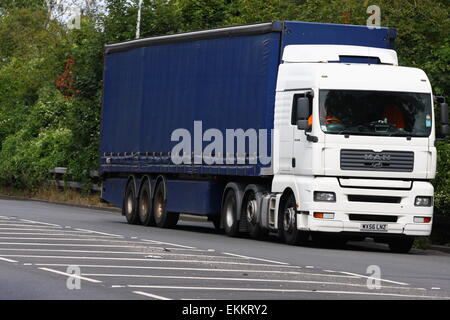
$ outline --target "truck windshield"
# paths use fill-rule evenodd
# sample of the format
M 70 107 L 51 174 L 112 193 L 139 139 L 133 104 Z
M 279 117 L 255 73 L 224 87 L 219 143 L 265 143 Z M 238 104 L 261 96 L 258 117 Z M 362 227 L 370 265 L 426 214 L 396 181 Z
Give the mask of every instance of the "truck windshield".
M 343 134 L 377 136 L 398 136 L 427 137 L 431 134 L 432 116 L 431 95 L 422 93 L 396 92 L 366 91 L 354 90 L 320 90 L 319 110 L 321 129 L 328 134 Z

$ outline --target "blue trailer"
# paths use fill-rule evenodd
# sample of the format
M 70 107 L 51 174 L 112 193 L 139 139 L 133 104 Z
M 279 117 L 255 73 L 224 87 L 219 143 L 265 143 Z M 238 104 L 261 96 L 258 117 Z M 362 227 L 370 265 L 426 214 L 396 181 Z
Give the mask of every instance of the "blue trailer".
M 308 216 L 313 215 L 314 193 L 308 192 L 316 177 L 335 179 L 340 176 L 367 179 L 367 183 L 354 186 L 360 188 L 373 188 L 379 178 L 392 178 L 392 170 L 382 171 L 374 167 L 350 170 L 343 167 L 327 173 L 325 159 L 336 155 L 325 153 L 327 138 L 334 138 L 321 122 L 319 97 L 326 92 L 319 89 L 333 89 L 342 80 L 344 90 L 408 91 L 432 94 L 429 86 L 408 89 L 409 82 L 400 88 L 390 90 L 380 81 L 370 80 L 365 88 L 361 88 L 361 79 L 346 79 L 354 72 L 356 78 L 366 75 L 369 79 L 383 74 L 408 81 L 415 75 L 399 69 L 394 48 L 395 30 L 386 28 L 284 21 L 216 29 L 135 40 L 106 46 L 104 74 L 104 96 L 101 127 L 100 170 L 103 180 L 102 199 L 122 209 L 129 223 L 170 227 L 175 225 L 180 213 L 207 215 L 218 228 L 223 227 L 231 237 L 243 230 L 256 237 L 267 231 L 276 231 L 288 242 L 296 242 L 304 236 L 304 231 L 342 231 L 326 225 L 310 224 Z M 244 147 L 207 151 L 213 140 L 217 143 L 217 134 L 222 133 L 226 141 L 228 130 L 241 130 L 244 134 Z M 399 170 L 396 179 L 430 178 L 433 168 L 428 167 L 417 171 Z M 256 150 L 249 134 L 250 130 L 267 135 L 259 135 Z M 319 88 L 321 80 L 325 83 L 332 74 L 342 77 Z M 410 159 L 406 151 L 399 156 L 407 164 Z M 426 128 L 432 140 L 432 125 Z M 184 149 L 177 148 L 183 137 Z M 331 142 L 346 144 L 344 136 L 342 140 Z M 356 153 L 353 159 L 357 162 L 360 155 Z M 180 161 L 173 160 L 175 151 Z M 377 134 L 368 134 L 370 140 Z M 309 127 L 303 127 L 309 119 Z M 393 136 L 385 139 L 401 139 Z M 348 144 L 344 149 L 353 149 Z M 431 122 L 432 111 L 428 113 Z M 374 144 L 384 144 L 377 140 Z

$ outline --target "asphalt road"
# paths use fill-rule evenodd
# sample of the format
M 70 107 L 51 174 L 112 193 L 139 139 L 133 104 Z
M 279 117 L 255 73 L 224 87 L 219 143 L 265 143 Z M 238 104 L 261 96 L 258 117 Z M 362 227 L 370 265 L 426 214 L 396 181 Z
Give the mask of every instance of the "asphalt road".
M 353 242 L 343 248 L 322 248 L 312 243 L 305 246 L 289 246 L 278 242 L 275 238 L 259 241 L 243 238 L 230 238 L 222 234 L 217 234 L 210 223 L 181 221 L 176 228 L 171 230 L 128 225 L 123 217 L 116 212 L 108 212 L 30 201 L 0 200 L 0 299 L 221 299 L 244 300 L 275 299 L 450 299 L 450 255 L 435 251 L 413 249 L 410 254 L 392 254 L 385 245 L 368 242 Z M 369 277 L 379 270 L 381 280 L 379 284 Z

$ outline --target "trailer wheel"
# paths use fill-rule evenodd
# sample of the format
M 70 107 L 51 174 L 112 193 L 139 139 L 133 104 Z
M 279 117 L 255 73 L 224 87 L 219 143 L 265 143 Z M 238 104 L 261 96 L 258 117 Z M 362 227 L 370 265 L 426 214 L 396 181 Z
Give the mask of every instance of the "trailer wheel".
M 223 220 L 223 224 L 226 234 L 231 237 L 236 237 L 239 232 L 239 221 L 237 221 L 237 205 L 236 194 L 233 189 L 229 189 L 227 192 L 222 205 L 222 210 L 221 215 Z
M 411 249 L 415 240 L 414 237 L 406 237 L 404 238 L 399 238 L 390 240 L 388 244 L 390 248 L 391 251 L 395 253 L 408 253 Z
M 165 186 L 162 180 L 157 186 L 154 196 L 153 207 L 153 214 L 156 225 L 161 228 L 170 228 L 174 227 L 177 223 L 179 218 L 179 213 L 173 213 L 166 210 Z
M 281 239 L 285 241 L 286 244 L 294 245 L 308 241 L 309 235 L 307 232 L 303 231 L 297 229 L 297 218 L 295 196 L 290 192 L 282 201 L 279 212 L 278 219 L 278 225 L 279 235 Z
M 142 225 L 147 226 L 156 226 L 155 220 L 153 214 L 151 192 L 150 183 L 147 179 L 142 186 L 140 192 L 139 196 L 138 209 L 139 218 Z
M 261 238 L 265 233 L 259 225 L 257 220 L 258 210 L 258 202 L 255 195 L 254 191 L 249 191 L 245 197 L 243 202 L 242 211 L 246 216 L 242 218 L 247 218 L 248 232 L 252 238 L 257 239 Z
M 123 214 L 126 218 L 128 223 L 131 224 L 139 224 L 139 216 L 137 212 L 136 197 L 136 193 L 134 181 L 130 179 L 125 190 L 124 198 L 123 203 Z

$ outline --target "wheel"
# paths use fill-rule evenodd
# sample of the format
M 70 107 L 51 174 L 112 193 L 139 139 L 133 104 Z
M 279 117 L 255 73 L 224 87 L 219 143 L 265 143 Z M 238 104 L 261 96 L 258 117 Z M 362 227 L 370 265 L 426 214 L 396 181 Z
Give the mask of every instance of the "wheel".
M 408 253 L 411 249 L 413 245 L 414 241 L 414 237 L 408 237 L 404 238 L 399 238 L 390 240 L 388 244 L 390 248 L 391 251 L 397 253 Z
M 243 203 L 242 210 L 242 214 L 244 214 L 246 219 L 247 219 L 248 231 L 249 234 L 252 238 L 257 239 L 261 238 L 266 232 L 259 225 L 257 221 L 258 209 L 258 202 L 255 195 L 254 191 L 250 191 L 246 196 Z
M 308 241 L 309 234 L 307 232 L 298 230 L 297 227 L 297 221 L 296 205 L 295 198 L 293 194 L 289 194 L 282 202 L 279 212 L 278 221 L 278 230 L 279 237 L 287 243 L 287 244 L 294 245 Z
M 131 178 L 126 187 L 125 192 L 122 211 L 126 218 L 128 223 L 131 224 L 138 224 L 140 223 L 139 218 L 139 216 L 137 212 L 136 199 L 136 193 L 134 181 Z
M 224 220 L 223 223 L 226 234 L 231 237 L 236 237 L 239 232 L 239 221 L 237 221 L 237 204 L 235 191 L 233 189 L 229 189 L 227 192 L 223 202 L 221 215 Z
M 140 190 L 138 206 L 138 211 L 139 219 L 142 225 L 147 226 L 154 226 L 156 225 L 153 213 L 152 204 L 150 182 L 146 180 Z
M 179 214 L 177 213 L 167 212 L 166 208 L 165 187 L 164 182 L 159 182 L 157 186 L 154 197 L 153 206 L 153 215 L 155 222 L 156 226 L 163 228 L 170 228 L 174 227 L 177 223 L 179 218 Z

